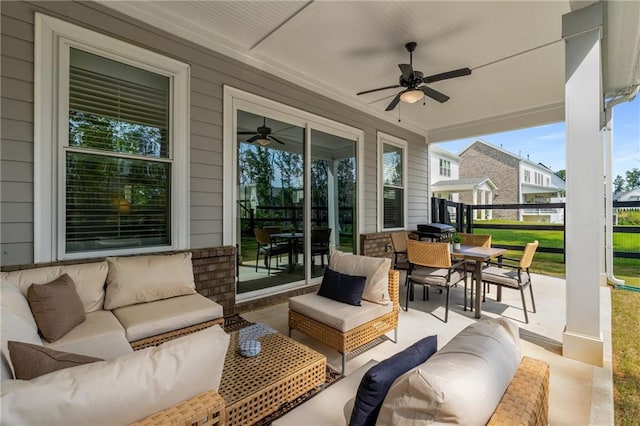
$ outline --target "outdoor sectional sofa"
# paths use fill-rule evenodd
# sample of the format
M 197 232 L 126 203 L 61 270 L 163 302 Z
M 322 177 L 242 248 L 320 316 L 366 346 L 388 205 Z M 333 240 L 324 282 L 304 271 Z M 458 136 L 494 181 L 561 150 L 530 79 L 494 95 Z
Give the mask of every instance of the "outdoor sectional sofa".
M 118 380 L 104 382 L 106 397 L 122 391 L 124 396 L 131 390 L 130 408 L 112 406 L 114 418 L 104 418 L 102 423 L 119 423 L 113 420 L 125 418 L 130 422 L 166 409 L 162 416 L 176 416 L 186 412 L 194 416 L 194 406 L 215 417 L 210 407 L 223 408 L 224 404 L 217 392 L 229 338 L 219 326 L 223 324 L 223 307 L 196 293 L 190 251 L 166 255 L 146 255 L 108 258 L 99 262 L 38 265 L 1 274 L 2 330 L 2 397 L 3 419 L 21 417 L 12 417 L 4 410 L 9 406 L 19 411 L 20 402 L 28 394 L 37 399 L 43 389 L 64 394 L 64 389 L 56 389 L 60 382 L 49 378 L 56 375 L 61 382 L 73 383 L 77 386 L 97 386 L 102 380 L 95 377 L 95 371 L 102 371 L 107 379 L 110 373 Z M 36 346 L 26 350 L 46 353 L 51 350 L 104 360 L 101 364 L 90 365 L 83 373 L 81 367 L 59 371 L 29 380 L 14 380 L 15 364 L 23 360 L 11 359 L 8 347 L 9 340 Z M 135 389 L 131 382 L 148 385 L 147 404 L 134 403 Z M 190 386 L 178 385 L 171 380 L 183 381 L 191 377 L 194 382 Z M 175 405 L 182 402 L 182 407 L 176 410 Z M 124 385 L 110 389 L 117 383 Z M 170 340 L 168 344 L 154 347 Z M 42 380 L 49 380 L 45 387 Z

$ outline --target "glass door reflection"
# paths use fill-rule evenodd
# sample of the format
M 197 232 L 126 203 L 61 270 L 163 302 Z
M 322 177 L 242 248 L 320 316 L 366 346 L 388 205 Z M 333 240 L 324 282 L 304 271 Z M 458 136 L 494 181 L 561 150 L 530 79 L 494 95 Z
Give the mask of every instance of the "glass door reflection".
M 356 176 L 356 141 L 344 138 L 312 128 L 311 135 L 311 174 L 310 178 L 311 212 L 311 220 L 307 232 L 309 234 L 310 246 L 311 277 L 322 276 L 329 260 L 330 252 L 333 248 L 352 254 L 356 248 L 357 229 L 356 218 L 356 191 L 357 187 Z
M 238 173 L 237 204 L 238 280 L 237 294 L 256 291 L 304 280 L 303 240 L 304 236 L 304 143 L 305 128 L 244 111 L 237 111 L 237 166 Z

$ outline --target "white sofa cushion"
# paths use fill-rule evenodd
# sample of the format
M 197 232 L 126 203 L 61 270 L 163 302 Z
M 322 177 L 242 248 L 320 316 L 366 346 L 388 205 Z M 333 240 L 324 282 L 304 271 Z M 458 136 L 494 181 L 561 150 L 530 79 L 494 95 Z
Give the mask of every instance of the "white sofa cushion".
M 109 361 L 104 361 L 61 370 L 27 381 L 3 382 L 1 392 L 2 422 L 7 425 L 38 424 L 97 425 L 129 424 L 211 389 L 218 389 L 230 336 L 217 326 L 163 344 L 157 347 L 144 349 Z
M 128 257 L 111 257 L 106 259 L 109 265 L 107 284 L 104 308 L 110 310 L 135 304 L 195 293 L 195 285 L 190 252 L 169 255 L 138 256 Z
M 382 305 L 363 300 L 361 306 L 356 306 L 344 303 L 323 297 L 313 293 L 293 297 L 289 299 L 289 309 L 320 322 L 340 331 L 345 332 L 371 321 L 385 314 L 392 312 L 393 308 L 392 304 Z
M 37 331 L 37 325 L 33 316 L 25 294 L 17 286 L 10 282 L 3 279 L 0 282 L 0 302 L 3 307 L 8 309 L 15 315 L 22 319 L 34 329 Z
M 1 379 L 12 379 L 14 375 L 8 348 L 8 341 L 15 341 L 39 345 L 43 345 L 36 328 L 35 328 L 21 317 L 17 315 L 5 306 L 0 306 L 0 313 L 1 335 Z
M 450 342 L 423 364 L 399 377 L 394 383 L 388 392 L 378 417 L 378 424 L 411 425 L 421 422 L 432 424 L 448 423 L 474 425 L 487 423 L 516 372 L 521 360 L 521 352 L 519 344 L 518 328 L 510 319 L 498 318 L 478 322 L 469 326 L 453 338 Z
M 391 266 L 391 260 L 387 258 L 382 258 L 363 256 L 345 253 L 337 250 L 332 252 L 330 260 L 330 268 L 334 271 L 353 276 L 363 276 L 367 277 L 362 297 L 363 300 L 385 305 L 390 303 L 388 274 Z
M 87 314 L 85 321 L 74 328 L 61 338 L 53 343 L 44 342 L 45 346 L 59 351 L 75 353 L 88 356 L 101 358 L 106 360 L 113 359 L 133 351 L 125 336 L 125 331 L 111 311 L 107 311 L 102 310 Z
M 162 300 L 118 308 L 111 311 L 126 330 L 126 339 L 130 342 L 219 318 L 223 317 L 223 310 L 222 306 L 199 294 L 180 296 Z
M 66 273 L 74 282 L 86 313 L 92 312 L 103 309 L 105 293 L 104 287 L 108 269 L 107 261 L 97 262 L 54 266 L 28 269 L 1 273 L 1 278 L 10 282 L 17 286 L 25 296 L 29 287 L 33 284 L 46 284 Z

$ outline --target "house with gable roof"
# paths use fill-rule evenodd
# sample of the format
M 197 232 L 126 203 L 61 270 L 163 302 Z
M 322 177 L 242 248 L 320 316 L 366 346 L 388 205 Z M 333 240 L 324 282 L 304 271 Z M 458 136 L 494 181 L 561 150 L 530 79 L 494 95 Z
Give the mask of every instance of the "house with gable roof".
M 477 176 L 487 176 L 500 189 L 492 198 L 493 204 L 539 204 L 564 202 L 565 192 L 565 182 L 550 169 L 542 164 L 524 158 L 480 139 L 476 139 L 459 153 L 460 160 L 459 171 L 461 180 L 473 179 Z M 516 210 L 494 210 L 493 217 L 532 222 L 559 223 L 564 221 L 563 209 L 551 208 L 532 208 Z M 479 204 L 472 194 L 462 193 L 459 201 L 470 204 Z

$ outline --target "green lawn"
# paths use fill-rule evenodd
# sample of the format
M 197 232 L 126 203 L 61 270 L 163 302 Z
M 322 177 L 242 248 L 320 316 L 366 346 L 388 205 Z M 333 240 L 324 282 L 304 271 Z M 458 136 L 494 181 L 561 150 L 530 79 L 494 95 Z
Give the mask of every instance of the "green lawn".
M 539 240 L 540 247 L 563 248 L 563 231 L 519 230 L 488 229 L 475 229 L 476 234 L 492 234 L 492 244 L 524 245 L 530 241 Z M 560 277 L 565 277 L 565 266 L 562 254 L 536 252 L 532 266 L 532 271 Z M 626 284 L 640 286 L 640 259 L 614 258 L 614 276 L 625 280 Z M 640 252 L 640 234 L 631 234 L 615 233 L 614 238 L 614 251 Z M 501 224 L 510 223 L 522 225 L 522 222 L 501 220 L 489 222 Z M 507 257 L 519 257 L 522 252 L 514 251 L 508 251 Z
M 615 425 L 638 425 L 640 417 L 640 339 L 638 333 L 640 329 L 640 293 L 626 290 L 614 289 L 612 293 L 612 330 L 613 366 Z

